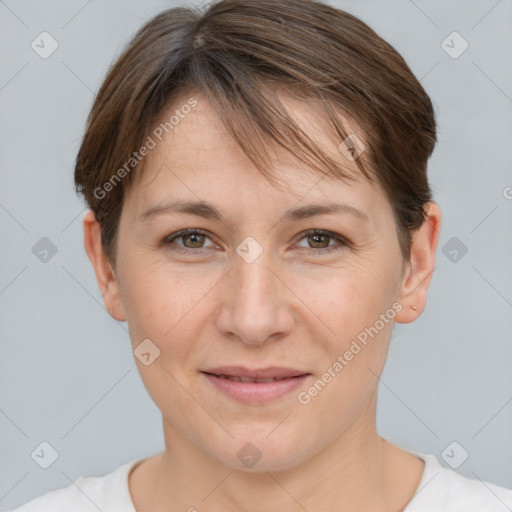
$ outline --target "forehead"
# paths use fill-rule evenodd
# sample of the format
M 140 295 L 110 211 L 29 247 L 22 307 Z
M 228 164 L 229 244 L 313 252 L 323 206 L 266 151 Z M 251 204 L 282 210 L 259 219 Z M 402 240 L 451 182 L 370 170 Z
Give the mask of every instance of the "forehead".
M 212 105 L 196 90 L 181 93 L 162 113 L 151 135 L 156 145 L 144 159 L 142 172 L 137 174 L 127 193 L 126 202 L 130 204 L 132 209 L 139 211 L 171 197 L 191 199 L 204 199 L 214 196 L 227 207 L 230 203 L 243 201 L 257 195 L 269 201 L 273 198 L 275 202 L 297 201 L 306 196 L 311 200 L 333 197 L 349 199 L 358 193 L 360 206 L 371 207 L 375 202 L 374 194 L 383 195 L 361 173 L 355 162 L 350 160 L 339 148 L 340 143 L 315 101 L 305 101 L 283 93 L 279 99 L 301 129 L 332 158 L 340 162 L 344 171 L 351 175 L 351 180 L 345 182 L 327 172 L 323 175 L 306 164 L 296 155 L 275 144 L 263 146 L 269 157 L 269 172 L 272 176 L 272 184 L 265 178 L 229 133 Z M 360 130 L 351 120 L 344 120 L 344 124 L 351 134 Z

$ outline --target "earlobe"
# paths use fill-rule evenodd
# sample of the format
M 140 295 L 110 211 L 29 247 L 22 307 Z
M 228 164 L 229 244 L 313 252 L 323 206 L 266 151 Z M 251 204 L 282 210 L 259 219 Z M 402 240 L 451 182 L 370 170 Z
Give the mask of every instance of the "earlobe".
M 411 258 L 403 278 L 399 300 L 403 307 L 401 311 L 394 317 L 397 323 L 408 323 L 417 319 L 425 309 L 427 297 L 427 293 L 435 266 L 435 256 L 440 234 L 441 220 L 441 213 L 437 204 L 432 201 L 425 206 L 426 216 L 423 225 L 413 234 L 411 248 Z
M 89 210 L 84 217 L 83 221 L 84 237 L 84 247 L 94 270 L 99 288 L 102 294 L 106 309 L 117 321 L 125 321 L 126 317 L 120 294 L 118 282 L 113 269 L 104 251 L 101 241 L 101 228 L 95 217 L 94 212 Z

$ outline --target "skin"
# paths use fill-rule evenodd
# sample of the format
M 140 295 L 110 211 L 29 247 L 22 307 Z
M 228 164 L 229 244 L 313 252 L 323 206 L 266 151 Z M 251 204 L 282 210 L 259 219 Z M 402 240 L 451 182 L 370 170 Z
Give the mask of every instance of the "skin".
M 379 186 L 369 183 L 350 160 L 343 160 L 356 179 L 349 183 L 314 173 L 290 153 L 274 148 L 273 173 L 283 179 L 279 186 L 269 184 L 232 139 L 207 101 L 196 92 L 197 106 L 146 156 L 144 171 L 128 191 L 121 215 L 115 270 L 102 251 L 99 225 L 89 210 L 84 219 L 84 246 L 93 266 L 106 308 L 117 320 L 128 322 L 133 350 L 147 337 L 160 349 L 160 355 L 149 367 L 135 359 L 146 389 L 162 413 L 165 451 L 143 460 L 129 475 L 129 488 L 136 510 L 208 511 L 327 510 L 386 512 L 403 510 L 417 489 L 425 465 L 422 460 L 381 438 L 376 431 L 376 404 L 378 379 L 384 366 L 393 324 L 392 320 L 305 406 L 298 401 L 297 393 L 308 389 L 348 348 L 357 335 L 398 302 L 402 307 L 393 320 L 402 324 L 414 321 L 423 311 L 435 261 L 441 218 L 437 204 L 427 204 L 427 220 L 414 235 L 410 262 L 403 263 L 392 208 Z M 266 404 L 240 403 L 216 390 L 199 370 L 227 364 L 250 367 L 288 366 L 312 373 L 301 389 Z M 281 100 L 308 134 L 342 162 L 338 142 L 311 104 L 283 94 Z M 151 206 L 172 199 L 208 201 L 219 209 L 226 220 L 221 221 L 180 213 L 167 213 L 142 223 L 138 216 Z M 301 220 L 283 221 L 283 214 L 292 207 L 330 202 L 346 203 L 366 213 L 367 221 L 346 213 L 325 214 Z M 237 246 L 250 235 L 264 250 L 254 262 L 248 263 L 236 253 Z M 244 466 L 236 454 L 248 441 L 254 444 L 263 456 L 251 469 Z M 166 245 L 165 238 L 186 228 L 204 229 L 208 236 L 178 238 Z M 317 228 L 345 238 L 350 244 L 343 245 L 334 237 L 317 239 L 302 232 Z M 187 103 L 190 92 L 177 100 L 173 107 Z M 325 247 L 340 247 L 326 254 Z

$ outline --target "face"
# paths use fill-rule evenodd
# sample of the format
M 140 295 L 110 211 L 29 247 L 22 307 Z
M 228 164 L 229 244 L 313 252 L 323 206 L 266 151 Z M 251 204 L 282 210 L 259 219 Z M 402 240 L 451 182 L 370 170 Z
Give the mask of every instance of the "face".
M 136 359 L 146 389 L 163 414 L 166 433 L 186 441 L 217 461 L 234 468 L 251 470 L 248 457 L 262 457 L 254 467 L 257 471 L 293 468 L 344 437 L 371 427 L 374 422 L 377 383 L 384 364 L 393 323 L 401 310 L 406 278 L 392 209 L 381 189 L 366 180 L 351 161 L 338 152 L 338 145 L 309 104 L 283 97 L 283 102 L 316 141 L 354 173 L 355 179 L 349 183 L 314 173 L 290 154 L 276 149 L 273 172 L 280 184 L 272 184 L 263 177 L 229 135 L 204 97 L 194 94 L 197 104 L 147 155 L 145 171 L 129 190 L 121 214 L 117 247 L 116 285 L 120 296 L 115 311 L 127 320 L 134 351 L 144 340 L 147 365 Z M 250 382 L 218 375 L 247 376 Z M 340 205 L 329 212 L 311 208 Z M 208 204 L 184 209 L 184 202 Z M 187 104 L 188 95 L 176 103 Z

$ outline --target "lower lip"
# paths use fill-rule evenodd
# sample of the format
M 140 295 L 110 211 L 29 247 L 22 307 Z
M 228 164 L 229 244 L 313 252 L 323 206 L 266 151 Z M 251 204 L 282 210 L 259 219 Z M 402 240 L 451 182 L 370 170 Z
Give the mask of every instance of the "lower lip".
M 309 374 L 270 382 L 246 382 L 236 381 L 209 374 L 202 372 L 214 386 L 221 391 L 240 401 L 248 403 L 265 403 L 279 398 L 295 390 L 301 386 Z

